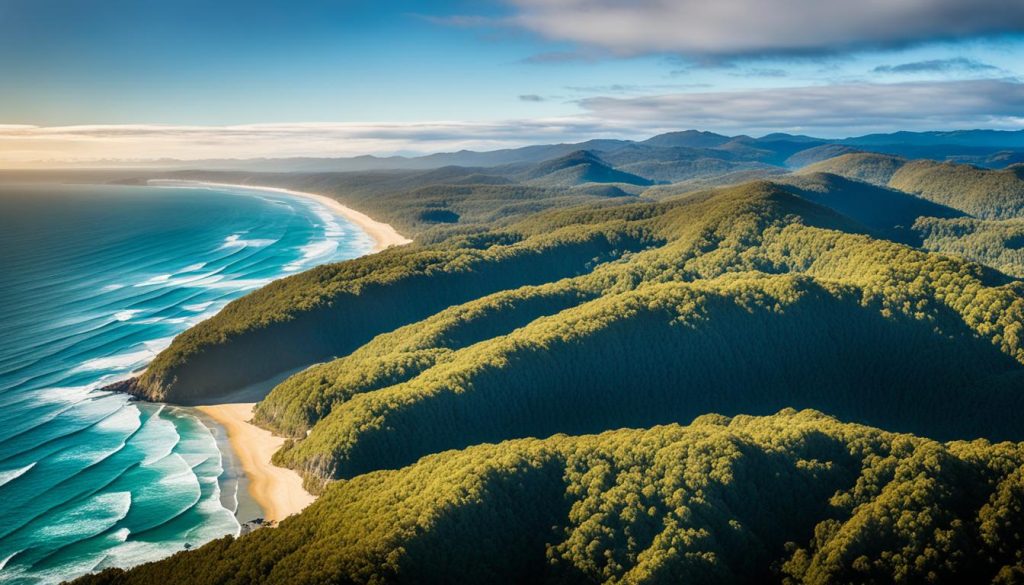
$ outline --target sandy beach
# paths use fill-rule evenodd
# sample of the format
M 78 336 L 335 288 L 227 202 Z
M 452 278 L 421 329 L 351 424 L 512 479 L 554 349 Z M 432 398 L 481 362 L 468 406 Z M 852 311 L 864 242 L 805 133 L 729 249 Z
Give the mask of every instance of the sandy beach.
M 291 190 L 282 188 L 253 185 L 181 180 L 158 180 L 149 182 L 155 185 L 163 184 L 192 185 L 214 187 L 239 188 L 274 192 L 313 199 L 322 204 L 359 227 L 373 239 L 374 243 L 373 251 L 377 252 L 392 246 L 408 244 L 412 241 L 395 230 L 391 225 L 375 220 L 367 215 L 346 206 L 331 197 L 314 193 Z
M 316 498 L 303 489 L 301 477 L 295 471 L 275 466 L 271 463 L 271 457 L 286 440 L 250 423 L 255 402 L 200 406 L 196 408 L 225 428 L 230 443 L 249 481 L 249 493 L 263 510 L 265 519 L 277 522 L 300 511 L 313 502 Z
M 283 376 L 271 382 L 259 384 L 235 392 L 225 402 L 195 407 L 224 428 L 231 446 L 248 480 L 248 490 L 251 497 L 262 508 L 265 520 L 277 522 L 300 511 L 316 499 L 302 487 L 302 478 L 295 471 L 273 465 L 270 459 L 286 440 L 251 423 L 255 401 L 261 400 L 275 384 L 287 376 Z M 388 224 L 377 221 L 362 213 L 352 209 L 327 196 L 275 187 L 192 181 L 151 181 L 156 185 L 161 184 L 240 188 L 275 192 L 314 199 L 359 227 L 374 240 L 374 252 L 411 242 Z

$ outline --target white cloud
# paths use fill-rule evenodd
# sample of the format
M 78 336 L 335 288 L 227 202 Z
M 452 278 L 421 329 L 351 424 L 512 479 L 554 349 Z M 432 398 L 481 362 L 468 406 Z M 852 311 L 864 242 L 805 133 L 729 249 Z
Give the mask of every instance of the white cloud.
M 126 160 L 285 157 L 309 156 L 336 157 L 369 154 L 387 155 L 399 152 L 416 152 L 420 153 L 466 149 L 494 149 L 530 143 L 575 139 L 583 140 L 605 132 L 606 128 L 584 117 L 486 122 L 431 122 L 402 124 L 338 123 L 267 124 L 219 126 L 149 125 L 87 125 L 51 127 L 18 125 L 0 126 L 0 165 L 11 166 L 30 161 L 82 161 L 110 159 Z
M 829 52 L 868 46 L 897 46 L 932 40 L 972 38 L 1024 31 L 1024 3 L 1017 0 L 634 0 L 506 0 L 517 12 L 505 21 L 555 40 L 569 41 L 623 55 L 651 53 L 677 53 L 701 56 L 728 56 L 772 53 Z
M 59 161 L 115 159 L 143 160 L 165 158 L 192 159 L 316 156 L 331 157 L 408 152 L 427 153 L 465 149 L 488 150 L 540 143 L 579 141 L 597 137 L 641 138 L 663 131 L 693 128 L 730 133 L 763 133 L 775 131 L 803 131 L 828 137 L 879 131 L 978 128 L 1024 129 L 1024 84 L 1009 80 L 963 80 L 884 84 L 869 83 L 715 92 L 685 92 L 631 97 L 609 96 L 579 99 L 580 113 L 571 117 L 472 122 L 436 122 L 401 124 L 331 123 L 235 125 L 231 126 L 91 125 L 51 127 L 0 124 L 0 166 L 17 166 L 30 161 Z

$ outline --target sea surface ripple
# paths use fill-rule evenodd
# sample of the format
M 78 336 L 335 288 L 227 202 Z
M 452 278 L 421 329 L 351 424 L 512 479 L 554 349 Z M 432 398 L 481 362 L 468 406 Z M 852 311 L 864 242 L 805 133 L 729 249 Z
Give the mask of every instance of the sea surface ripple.
M 130 567 L 239 531 L 236 494 L 223 492 L 224 461 L 210 430 L 186 409 L 134 401 L 97 389 L 142 368 L 179 333 L 214 314 L 230 301 L 277 278 L 326 262 L 356 257 L 369 252 L 373 243 L 362 231 L 314 201 L 284 194 L 246 189 L 204 187 L 0 185 L 0 519 L 0 583 L 55 583 L 110 566 Z

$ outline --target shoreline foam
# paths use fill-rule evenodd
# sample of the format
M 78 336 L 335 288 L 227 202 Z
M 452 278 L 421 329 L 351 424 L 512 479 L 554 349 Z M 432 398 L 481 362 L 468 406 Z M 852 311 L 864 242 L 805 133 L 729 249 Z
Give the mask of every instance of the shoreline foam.
M 410 243 L 412 240 L 402 235 L 389 224 L 378 221 L 363 213 L 353 209 L 328 196 L 314 193 L 292 190 L 284 188 L 242 184 L 184 180 L 170 180 L 160 179 L 149 182 L 155 186 L 165 185 L 174 186 L 192 186 L 241 189 L 279 193 L 315 200 L 360 228 L 374 241 L 373 252 L 378 252 L 387 248 Z
M 281 378 L 274 381 L 259 384 L 237 391 L 220 403 L 194 406 L 195 409 L 223 428 L 234 458 L 240 465 L 246 480 L 239 485 L 263 511 L 263 520 L 277 522 L 300 511 L 317 499 L 303 488 L 301 476 L 293 470 L 276 466 L 270 460 L 286 440 L 251 422 L 256 401 L 261 400 Z M 198 181 L 160 181 L 151 182 L 156 185 L 181 186 L 193 186 L 275 192 L 314 200 L 358 227 L 374 241 L 373 252 L 412 242 L 388 224 L 377 221 L 324 195 L 273 187 Z M 238 518 L 244 522 L 252 518 Z
M 314 501 L 316 497 L 304 490 L 300 475 L 293 470 L 272 465 L 271 458 L 286 440 L 250 423 L 255 402 L 243 402 L 200 406 L 194 407 L 225 429 L 231 447 L 247 478 L 248 493 L 263 511 L 263 518 L 267 521 L 278 522 L 302 510 Z

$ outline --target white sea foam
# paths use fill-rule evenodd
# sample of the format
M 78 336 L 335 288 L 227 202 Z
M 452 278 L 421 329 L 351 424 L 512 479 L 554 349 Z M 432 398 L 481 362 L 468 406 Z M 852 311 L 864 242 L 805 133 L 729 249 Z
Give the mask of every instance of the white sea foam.
M 190 318 L 186 317 L 177 317 L 173 318 L 161 317 L 153 317 L 137 321 L 138 324 L 143 325 L 152 325 L 161 324 L 172 325 L 190 323 Z
M 126 516 L 131 505 L 131 492 L 111 492 L 93 496 L 85 503 L 61 514 L 37 529 L 38 534 L 44 540 L 76 540 L 101 533 Z
M 161 416 L 164 407 L 161 405 L 156 412 L 145 422 L 140 430 L 133 435 L 130 441 L 133 446 L 140 449 L 143 453 L 142 465 L 152 463 L 168 456 L 178 444 L 180 440 L 180 436 L 174 424 Z
M 56 540 L 69 543 L 46 560 L 61 565 L 58 572 L 28 563 L 43 550 L 34 541 L 24 546 L 26 554 L 13 556 L 0 579 L 22 576 L 52 582 L 106 566 L 130 566 L 165 556 L 189 543 L 194 546 L 241 529 L 231 509 L 222 506 L 218 480 L 223 470 L 223 457 L 208 429 L 193 428 L 201 423 L 184 413 L 175 417 L 129 401 L 122 395 L 97 392 L 96 388 L 130 375 L 131 371 L 146 364 L 187 326 L 215 315 L 232 297 L 267 284 L 281 275 L 310 267 L 317 263 L 336 260 L 339 251 L 350 251 L 353 256 L 370 249 L 369 236 L 352 228 L 323 204 L 287 195 L 263 195 L 254 190 L 249 194 L 275 204 L 275 213 L 290 214 L 296 221 L 279 234 L 255 226 L 259 221 L 232 223 L 226 238 L 206 232 L 196 249 L 163 257 L 147 255 L 145 264 L 127 268 L 119 283 L 112 283 L 109 277 L 90 293 L 98 297 L 95 302 L 82 303 L 79 320 L 93 328 L 75 335 L 108 335 L 112 319 L 130 323 L 137 333 L 147 332 L 140 325 L 152 327 L 154 339 L 138 344 L 134 339 L 113 349 L 96 342 L 100 349 L 60 364 L 67 388 L 48 388 L 34 394 L 30 407 L 48 411 L 33 418 L 31 441 L 18 439 L 17 418 L 0 416 L 0 427 L 15 431 L 13 441 L 29 449 L 36 440 L 49 441 L 32 452 L 39 462 L 35 469 L 25 469 L 30 460 L 10 459 L 0 469 L 0 483 L 8 493 L 22 491 L 30 498 L 45 492 L 58 496 L 59 486 L 33 485 L 43 470 L 61 469 L 72 475 L 108 459 L 118 467 L 131 460 L 134 469 L 156 473 L 151 484 L 126 474 L 96 493 L 133 491 L 128 516 L 94 537 L 86 531 Z M 173 495 L 166 511 L 175 513 L 190 503 L 196 485 L 200 498 L 153 541 L 137 540 L 125 526 L 147 524 L 162 517 L 160 495 Z M 108 522 L 119 516 L 96 509 L 94 500 L 88 497 L 66 502 L 73 508 L 92 505 L 93 519 L 105 518 Z M 154 515 L 135 515 L 130 511 L 149 496 Z M 125 291 L 104 296 L 127 286 L 139 299 L 124 300 Z M 54 417 L 61 422 L 38 429 L 33 427 Z M 0 395 L 0 405 L 7 406 L 18 398 Z M 0 546 L 0 566 L 12 551 Z M 53 523 L 50 517 L 41 518 L 40 526 Z M 64 481 L 67 476 L 55 474 L 55 481 Z M 82 440 L 68 438 L 78 432 Z M 309 236 L 294 240 L 301 233 Z
M 133 512 L 126 526 L 134 532 L 141 532 L 162 524 L 184 512 L 198 503 L 202 495 L 198 478 L 184 460 L 174 452 L 156 461 L 145 463 L 133 473 L 147 480 L 143 483 L 133 481 Z
M 135 310 L 123 310 L 118 312 L 114 314 L 114 318 L 116 321 L 123 322 L 131 320 L 134 316 L 142 312 L 142 310 L 133 309 Z
M 242 291 L 261 287 L 269 283 L 274 279 L 270 278 L 261 278 L 259 279 L 240 279 L 221 281 L 216 281 L 204 284 L 204 288 L 213 289 L 228 289 Z
M 36 465 L 36 461 L 19 468 L 0 471 L 0 487 L 19 477 L 31 469 Z M 2 568 L 1 564 L 0 568 Z
M 142 364 L 152 358 L 156 353 L 146 348 L 145 350 L 131 352 L 105 357 L 87 360 L 71 371 L 77 372 L 107 370 L 126 370 Z
M 175 274 L 166 274 L 153 277 L 143 282 L 133 285 L 137 288 L 158 285 L 164 288 L 173 288 L 186 286 L 197 287 L 204 287 L 209 283 L 223 280 L 225 277 L 216 271 L 208 272 L 175 277 Z M 185 271 L 177 274 L 185 274 L 193 271 Z
M 175 336 L 168 336 L 146 341 L 143 343 L 147 349 L 153 356 L 169 346 L 173 340 Z
M 134 285 L 136 288 L 141 287 L 157 285 L 166 283 L 172 278 L 173 274 L 164 274 L 152 277 L 145 281 Z
M 221 248 L 246 247 L 266 247 L 274 244 L 278 241 L 274 239 L 243 239 L 243 234 L 240 233 L 231 235 L 225 238 Z
M 301 247 L 302 256 L 298 259 L 285 265 L 282 269 L 287 272 L 293 272 L 299 270 L 306 265 L 318 259 L 334 254 L 338 248 L 339 242 L 336 240 L 320 240 Z

